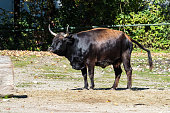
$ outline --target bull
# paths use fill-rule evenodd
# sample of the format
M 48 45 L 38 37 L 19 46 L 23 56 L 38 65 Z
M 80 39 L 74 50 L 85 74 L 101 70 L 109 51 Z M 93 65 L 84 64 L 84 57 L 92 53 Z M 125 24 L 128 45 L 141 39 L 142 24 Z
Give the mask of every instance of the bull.
M 127 88 L 131 90 L 132 84 L 132 69 L 130 61 L 131 59 L 131 55 L 133 47 L 133 43 L 137 44 L 139 47 L 148 53 L 148 60 L 150 68 L 151 70 L 153 66 L 152 59 L 150 51 L 143 46 L 139 43 L 128 36 L 128 35 L 121 31 L 105 28 L 95 28 L 90 30 L 84 31 L 79 32 L 74 34 L 70 34 L 62 32 L 58 33 L 54 33 L 50 28 L 50 24 L 49 26 L 49 30 L 52 35 L 54 35 L 53 42 L 52 40 L 52 44 L 48 49 L 49 51 L 54 53 L 60 56 L 64 56 L 65 57 L 69 60 L 71 65 L 73 69 L 80 70 L 81 70 L 83 78 L 84 78 L 84 89 L 88 89 L 87 73 L 87 71 L 91 82 L 90 87 L 92 89 L 94 89 L 94 70 L 95 66 L 99 66 L 103 68 L 104 68 L 109 65 L 112 65 L 114 69 L 115 73 L 115 80 L 113 86 L 110 88 L 115 89 L 116 89 L 118 85 L 119 80 L 121 76 L 122 71 L 121 67 L 121 63 L 123 63 L 123 66 L 127 76 Z

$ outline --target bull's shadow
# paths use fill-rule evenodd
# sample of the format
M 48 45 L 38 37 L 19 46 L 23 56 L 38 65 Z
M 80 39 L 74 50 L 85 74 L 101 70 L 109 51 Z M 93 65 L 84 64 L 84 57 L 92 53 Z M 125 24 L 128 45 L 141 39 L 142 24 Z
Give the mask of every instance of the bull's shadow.
M 141 88 L 135 87 L 130 89 L 133 91 L 139 91 L 144 90 L 148 90 L 150 88 Z M 94 90 L 113 90 L 110 88 L 94 88 Z M 124 90 L 129 90 L 126 88 L 118 88 L 115 90 L 119 91 Z M 76 88 L 74 89 L 70 89 L 73 90 L 85 90 L 82 88 Z
M 8 95 L 4 95 L 0 96 L 0 98 L 28 98 L 28 96 L 26 95 L 15 95 L 12 94 Z
M 26 95 L 13 95 L 12 98 L 28 98 L 28 96 Z

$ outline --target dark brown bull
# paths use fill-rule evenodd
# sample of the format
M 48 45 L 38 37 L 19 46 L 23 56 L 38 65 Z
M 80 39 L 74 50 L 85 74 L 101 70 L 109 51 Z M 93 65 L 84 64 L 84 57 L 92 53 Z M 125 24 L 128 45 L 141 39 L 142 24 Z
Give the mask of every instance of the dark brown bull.
M 81 70 L 82 74 L 84 78 L 84 88 L 88 90 L 87 74 L 87 70 L 91 81 L 91 85 L 90 88 L 93 89 L 95 85 L 94 84 L 94 67 L 96 66 L 100 66 L 104 68 L 109 65 L 113 65 L 113 66 L 115 73 L 115 81 L 112 87 L 114 89 L 116 89 L 122 72 L 121 65 L 122 62 L 127 75 L 127 87 L 129 90 L 132 86 L 132 70 L 130 62 L 131 57 L 131 53 L 133 48 L 132 41 L 142 49 L 148 52 L 148 58 L 150 69 L 152 69 L 152 61 L 151 54 L 149 50 L 144 48 L 143 46 L 136 41 L 132 39 L 124 33 L 125 32 L 104 28 L 97 28 L 69 35 L 68 35 L 64 33 L 59 33 L 57 34 L 51 31 L 49 25 L 49 30 L 54 37 L 51 47 L 49 47 L 49 51 L 50 51 L 61 56 L 65 56 L 70 62 L 70 63 L 74 69 Z

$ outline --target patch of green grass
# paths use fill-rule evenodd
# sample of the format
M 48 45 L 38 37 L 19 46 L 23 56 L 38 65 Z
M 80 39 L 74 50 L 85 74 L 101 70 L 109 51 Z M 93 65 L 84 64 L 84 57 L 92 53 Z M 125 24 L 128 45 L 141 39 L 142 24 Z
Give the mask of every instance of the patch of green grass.
M 159 82 L 162 83 L 166 83 L 164 82 L 169 83 L 170 83 L 170 77 L 168 76 L 170 73 L 164 74 L 157 74 L 153 73 L 146 69 L 143 71 L 134 71 L 132 72 L 138 76 L 143 77 L 145 79 L 151 79 L 149 80 Z
M 55 79 L 70 80 L 74 80 L 72 79 L 77 80 L 81 80 L 79 79 L 81 78 L 72 76 L 73 72 L 74 74 L 76 73 L 78 74 L 82 72 L 80 70 L 76 70 L 72 69 L 72 68 L 68 62 L 64 57 L 63 59 L 59 59 L 61 60 L 55 65 L 47 64 L 39 66 L 40 67 L 34 67 L 40 69 L 41 69 L 42 74 L 41 75 L 46 78 Z M 56 60 L 55 58 L 54 60 Z
M 22 83 L 17 85 L 16 87 L 29 87 L 34 84 L 31 82 L 29 83 Z
M 82 76 L 78 77 L 71 76 L 71 74 L 65 73 L 56 73 L 58 74 L 54 73 L 51 73 L 47 74 L 40 74 L 44 77 L 42 78 L 53 79 L 58 79 L 70 81 L 73 80 L 80 81 L 84 78 Z
M 4 95 L 6 96 L 2 98 L 7 99 L 9 98 L 8 95 Z
M 15 86 L 18 87 L 29 87 L 33 85 L 37 85 L 46 84 L 44 83 L 39 82 L 35 83 L 33 82 L 30 82 L 26 83 L 21 83 Z
M 154 79 L 155 80 L 161 82 L 165 82 L 170 83 L 170 77 L 169 77 L 167 73 L 167 75 L 163 74 L 165 75 L 157 74 L 151 74 L 151 75 Z
M 67 77 L 69 76 L 67 75 L 62 74 L 64 75 L 61 74 L 57 74 L 53 73 L 55 74 L 44 74 L 45 78 L 56 79 L 63 79 Z
M 166 51 L 166 49 L 152 48 L 148 48 L 151 52 L 158 53 L 169 53 L 170 50 L 168 48 Z M 144 52 L 145 52 L 145 51 L 141 49 L 138 47 L 139 48 L 135 48 L 134 47 L 133 52 L 142 52 L 140 51 Z
M 31 55 L 33 56 L 29 56 L 17 57 L 11 57 L 11 59 L 14 65 L 14 67 L 24 67 L 32 63 L 33 63 L 34 59 L 37 58 L 35 55 Z
M 38 67 L 36 67 L 43 70 L 43 73 L 52 72 L 59 69 L 56 68 L 56 66 L 50 65 L 43 65 Z

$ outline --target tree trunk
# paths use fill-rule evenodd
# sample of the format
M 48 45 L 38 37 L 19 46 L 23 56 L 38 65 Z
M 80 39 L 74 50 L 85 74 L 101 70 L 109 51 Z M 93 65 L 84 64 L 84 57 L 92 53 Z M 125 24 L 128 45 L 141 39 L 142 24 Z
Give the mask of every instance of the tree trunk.
M 19 38 L 21 35 L 19 22 L 20 16 L 20 0 L 14 0 L 14 42 L 16 46 L 14 46 L 16 47 L 12 49 L 19 49 Z

